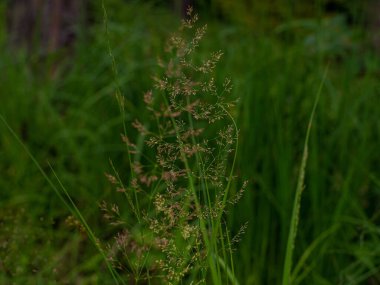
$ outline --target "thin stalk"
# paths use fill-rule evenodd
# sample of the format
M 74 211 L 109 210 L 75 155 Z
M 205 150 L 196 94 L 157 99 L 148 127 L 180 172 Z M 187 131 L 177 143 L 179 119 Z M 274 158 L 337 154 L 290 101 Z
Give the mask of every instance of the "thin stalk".
M 124 98 L 121 91 L 120 84 L 118 80 L 118 71 L 115 58 L 112 52 L 110 41 L 110 38 L 108 26 L 108 16 L 104 1 L 102 0 L 103 18 L 103 22 L 106 36 L 108 53 L 111 59 L 112 69 L 114 76 L 115 85 L 116 91 L 116 97 L 123 120 L 123 133 L 127 138 L 127 130 L 125 120 L 126 114 L 125 109 Z M 135 178 L 135 174 L 132 167 L 132 159 L 130 153 L 130 149 L 128 143 L 125 143 L 129 165 L 130 165 L 130 182 Z M 132 186 L 135 203 L 135 206 L 137 210 L 137 217 L 140 222 L 140 218 L 139 214 L 140 214 L 139 202 L 136 191 Z
M 229 192 L 233 178 L 233 175 L 237 158 L 239 141 L 238 134 L 238 128 L 236 122 L 230 113 L 221 105 L 219 105 L 228 116 L 231 120 L 233 124 L 235 129 L 236 135 L 235 151 L 233 160 L 229 175 L 227 184 L 225 189 L 223 198 L 222 203 L 223 206 L 221 211 L 218 216 L 215 229 L 215 232 L 218 232 L 221 225 L 221 220 L 224 208 L 227 202 Z
M 232 275 L 235 276 L 234 263 L 233 259 L 232 246 L 229 233 L 227 229 L 226 233 L 228 248 L 228 252 L 229 254 L 231 267 Z
M 196 158 L 196 162 L 200 169 L 199 174 L 200 179 L 202 188 L 202 193 L 203 193 L 205 197 L 205 201 L 208 205 L 209 209 L 212 209 L 212 202 L 208 185 L 206 178 L 205 180 L 203 175 L 206 171 L 204 167 L 205 166 L 204 162 L 202 158 L 198 152 L 195 153 Z M 213 218 L 210 218 L 209 221 L 211 225 L 212 233 L 213 233 L 211 239 L 210 243 L 212 244 L 213 252 L 217 252 L 218 247 L 217 244 L 218 239 L 217 232 L 214 231 L 215 226 L 215 222 Z M 191 131 L 192 130 L 194 130 L 194 126 L 193 119 L 190 113 L 188 111 L 188 119 Z M 195 138 L 194 134 L 191 135 L 192 142 L 195 146 L 197 142 Z M 220 270 L 218 262 L 217 264 L 216 262 L 218 274 L 220 277 Z M 187 104 L 190 104 L 190 100 L 189 97 L 186 97 Z
M 183 143 L 181 139 L 177 124 L 172 116 L 170 119 L 176 132 L 177 140 L 180 146 L 180 151 L 181 157 L 184 163 L 189 183 L 189 187 L 192 193 L 196 208 L 197 212 L 200 214 L 202 211 L 200 203 L 198 197 L 190 167 L 185 153 L 183 149 Z M 221 284 L 220 280 L 220 276 L 218 274 L 212 256 L 209 251 L 208 257 L 208 261 L 210 266 L 212 278 L 214 284 Z M 206 225 L 204 219 L 200 216 L 199 221 L 201 230 L 204 242 L 205 242 L 206 247 L 210 252 L 210 242 L 207 231 Z M 170 106 L 166 97 L 165 94 L 162 95 L 166 107 L 170 109 Z
M 233 285 L 239 285 L 239 283 L 238 281 L 231 270 L 225 263 L 223 259 L 219 256 L 215 256 L 215 257 L 222 268 L 226 271 L 227 275 L 228 278 Z

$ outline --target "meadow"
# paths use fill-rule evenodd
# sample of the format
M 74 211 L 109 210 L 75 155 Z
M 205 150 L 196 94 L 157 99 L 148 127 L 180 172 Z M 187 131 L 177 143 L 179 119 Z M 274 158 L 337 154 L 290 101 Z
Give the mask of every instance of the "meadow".
M 194 68 L 181 62 L 182 48 L 178 41 L 172 42 L 177 53 L 172 65 L 159 66 L 160 58 L 168 61 L 165 42 L 180 25 L 180 15 L 165 5 L 152 2 L 109 0 L 104 7 L 94 5 L 92 24 L 80 31 L 72 52 L 54 54 L 42 61 L 39 54 L 8 48 L 5 24 L 0 26 L 0 227 L 0 284 L 277 284 L 287 285 L 306 284 L 380 284 L 380 119 L 380 51 L 373 47 L 361 18 L 355 14 L 327 13 L 317 2 L 307 18 L 288 14 L 279 22 L 263 16 L 252 24 L 248 15 L 231 10 L 231 15 L 217 13 L 217 1 L 207 9 L 199 3 L 199 19 L 194 28 L 207 24 L 207 30 L 191 51 L 191 59 L 200 66 L 194 76 L 205 83 L 200 100 L 208 101 L 195 112 L 197 102 L 178 101 L 176 95 L 150 98 L 149 89 L 154 95 L 175 92 L 154 76 L 170 74 L 169 78 L 177 80 L 176 68 Z M 181 94 L 197 90 L 191 82 L 178 81 Z M 214 95 L 214 83 L 227 99 Z M 202 69 L 201 63 L 211 55 L 211 63 Z M 0 12 L 5 19 L 5 4 L 0 4 Z M 167 190 L 174 185 L 182 194 Z M 199 138 L 195 131 L 197 127 L 204 130 Z M 115 244 L 120 253 L 110 257 L 115 250 Z M 170 159 L 174 152 L 177 158 L 174 162 Z M 141 185 L 134 186 L 134 177 Z

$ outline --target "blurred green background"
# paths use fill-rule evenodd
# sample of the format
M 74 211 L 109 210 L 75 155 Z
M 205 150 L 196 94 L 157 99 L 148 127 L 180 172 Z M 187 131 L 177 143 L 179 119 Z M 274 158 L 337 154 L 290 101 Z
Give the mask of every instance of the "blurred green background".
M 244 180 L 249 179 L 249 187 L 238 206 L 230 209 L 228 222 L 232 233 L 236 233 L 242 224 L 248 221 L 248 228 L 234 254 L 237 275 L 241 284 L 280 284 L 291 213 L 308 120 L 325 68 L 329 67 L 313 127 L 294 260 L 294 284 L 380 284 L 380 31 L 380 1 L 359 0 L 313 0 L 309 1 L 277 0 L 268 1 L 250 0 L 149 1 L 106 0 L 108 35 L 105 31 L 105 19 L 101 1 L 1 1 L 0 9 L 0 113 L 29 149 L 47 173 L 52 174 L 47 162 L 52 165 L 98 237 L 106 242 L 112 237 L 112 230 L 102 218 L 98 206 L 102 200 L 117 201 L 118 196 L 103 175 L 111 170 L 109 160 L 127 177 L 127 158 L 120 137 L 125 119 L 127 127 L 143 111 L 143 92 L 151 88 L 158 56 L 163 53 L 165 40 L 178 26 L 186 4 L 192 4 L 200 17 L 200 23 L 208 23 L 208 32 L 197 53 L 203 54 L 222 49 L 224 55 L 215 75 L 221 82 L 226 75 L 233 80 L 233 97 L 239 99 L 235 114 L 240 130 L 240 141 L 237 170 L 238 180 L 236 187 Z M 112 280 L 96 250 L 86 237 L 65 222 L 70 213 L 56 196 L 26 153 L 4 125 L 0 122 L 0 284 L 112 284 Z M 126 99 L 126 116 L 121 116 L 115 96 L 118 85 Z M 109 47 L 115 59 L 117 74 L 113 71 Z

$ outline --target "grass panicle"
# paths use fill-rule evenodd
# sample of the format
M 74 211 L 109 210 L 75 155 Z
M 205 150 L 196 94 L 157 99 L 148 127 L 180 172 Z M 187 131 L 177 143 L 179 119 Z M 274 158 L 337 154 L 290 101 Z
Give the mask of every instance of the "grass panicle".
M 114 246 L 120 253 L 113 252 L 113 260 L 120 258 L 125 261 L 124 267 L 135 281 L 160 278 L 167 284 L 179 284 L 189 279 L 204 283 L 211 281 L 215 284 L 238 284 L 234 275 L 233 262 L 230 256 L 231 241 L 227 240 L 228 230 L 223 224 L 225 212 L 228 205 L 237 203 L 244 191 L 245 187 L 234 197 L 230 197 L 229 192 L 232 181 L 238 141 L 238 130 L 230 111 L 234 104 L 227 96 L 231 89 L 230 79 L 226 79 L 221 87 L 217 86 L 214 75 L 216 67 L 222 55 L 221 51 L 213 52 L 207 59 L 197 58 L 196 52 L 207 29 L 206 25 L 197 28 L 198 16 L 189 8 L 185 19 L 176 33 L 169 38 L 166 45 L 166 54 L 158 60 L 162 72 L 154 77 L 154 88 L 143 95 L 143 100 L 146 106 L 146 117 L 135 120 L 132 124 L 138 134 L 142 135 L 146 147 L 144 153 L 124 133 L 123 140 L 131 157 L 135 157 L 130 166 L 132 173 L 126 187 L 115 170 L 115 175 L 107 174 L 108 180 L 116 186 L 118 192 L 123 192 L 126 196 L 131 209 L 128 220 L 120 223 L 121 233 L 116 234 L 136 246 L 121 245 L 117 238 Z M 105 210 L 108 219 L 110 211 L 120 219 L 119 212 Z M 234 153 L 232 166 L 229 162 L 231 153 Z M 133 193 L 137 193 L 137 199 L 132 199 Z M 145 210 L 138 210 L 138 204 Z

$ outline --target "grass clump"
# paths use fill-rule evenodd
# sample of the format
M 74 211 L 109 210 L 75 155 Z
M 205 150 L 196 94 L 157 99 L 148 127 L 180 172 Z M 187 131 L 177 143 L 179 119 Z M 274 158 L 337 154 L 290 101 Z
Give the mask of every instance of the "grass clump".
M 166 56 L 158 60 L 161 71 L 154 79 L 154 89 L 145 93 L 143 98 L 146 106 L 145 116 L 141 121 L 136 119 L 132 124 L 139 138 L 135 144 L 125 132 L 121 137 L 127 148 L 130 165 L 130 176 L 126 184 L 114 167 L 114 173 L 106 175 L 109 181 L 115 185 L 116 190 L 124 195 L 128 204 L 128 213 L 122 213 L 117 204 L 109 205 L 104 202 L 101 206 L 106 218 L 119 229 L 110 247 L 111 259 L 118 268 L 127 271 L 130 279 L 137 283 L 158 280 L 167 284 L 208 284 L 212 279 L 213 284 L 237 284 L 232 256 L 232 247 L 242 233 L 244 228 L 239 232 L 239 236 L 231 237 L 224 222 L 224 217 L 229 203 L 234 204 L 241 198 L 244 187 L 234 196 L 229 195 L 233 176 L 238 138 L 237 126 L 229 112 L 234 103 L 225 96 L 232 90 L 230 79 L 225 79 L 221 87 L 217 86 L 214 76 L 215 68 L 222 55 L 220 51 L 215 52 L 205 59 L 197 59 L 193 54 L 206 32 L 207 26 L 196 27 L 197 17 L 190 7 L 187 12 L 187 19 L 183 20 L 178 32 L 169 38 L 166 47 Z M 124 98 L 118 95 L 118 100 L 123 111 Z M 234 153 L 232 164 L 229 157 Z

